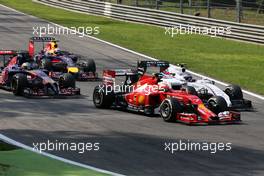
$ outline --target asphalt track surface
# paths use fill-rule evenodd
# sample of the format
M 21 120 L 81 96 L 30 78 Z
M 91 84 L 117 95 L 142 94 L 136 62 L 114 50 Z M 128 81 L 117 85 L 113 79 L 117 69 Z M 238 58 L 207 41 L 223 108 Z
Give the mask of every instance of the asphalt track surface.
M 226 175 L 264 175 L 264 102 L 249 96 L 253 102 L 256 112 L 242 112 L 243 125 L 188 126 L 177 123 L 165 123 L 160 117 L 147 117 L 142 115 L 112 110 L 101 110 L 93 108 L 92 93 L 94 87 L 99 82 L 79 82 L 78 85 L 81 89 L 83 96 L 78 99 L 28 99 L 21 97 L 16 97 L 9 92 L 0 90 L 0 133 L 32 147 L 33 142 L 53 141 L 66 142 L 100 142 L 100 150 L 87 152 L 80 154 L 73 152 L 54 151 L 50 153 L 99 168 L 127 175 L 184 175 L 193 176 L 201 175 L 205 176 Z M 61 41 L 60 48 L 88 57 L 95 59 L 100 74 L 103 68 L 125 68 L 134 66 L 139 58 L 138 56 L 121 50 L 86 37 L 82 38 L 75 36 L 56 36 Z M 27 49 L 27 42 L 33 31 L 31 27 L 39 25 L 47 25 L 45 21 L 18 13 L 0 6 L 0 49 Z M 164 151 L 164 142 L 179 142 L 179 140 L 189 140 L 193 142 L 232 142 L 232 150 L 228 152 L 218 151 L 215 155 L 208 152 L 199 152 L 195 151 L 177 152 L 173 154 Z

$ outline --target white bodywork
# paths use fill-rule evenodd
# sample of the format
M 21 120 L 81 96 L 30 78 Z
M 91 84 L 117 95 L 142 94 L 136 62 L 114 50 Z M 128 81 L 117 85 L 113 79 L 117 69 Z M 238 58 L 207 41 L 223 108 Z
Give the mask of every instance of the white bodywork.
M 225 99 L 228 106 L 229 107 L 233 106 L 229 97 L 225 92 L 215 85 L 213 81 L 206 79 L 200 79 L 193 82 L 189 82 L 185 80 L 186 76 L 191 75 L 182 70 L 182 68 L 174 66 L 171 65 L 166 71 L 172 74 L 163 74 L 162 81 L 171 87 L 174 85 L 183 85 L 190 86 L 194 87 L 197 92 L 206 92 L 215 96 L 220 96 L 224 98 Z

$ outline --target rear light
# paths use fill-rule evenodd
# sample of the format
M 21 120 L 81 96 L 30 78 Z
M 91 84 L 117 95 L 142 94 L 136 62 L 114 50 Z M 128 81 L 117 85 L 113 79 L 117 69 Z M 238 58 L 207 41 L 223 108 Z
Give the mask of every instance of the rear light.
M 54 59 L 50 62 L 55 63 L 61 62 L 61 60 L 55 59 Z

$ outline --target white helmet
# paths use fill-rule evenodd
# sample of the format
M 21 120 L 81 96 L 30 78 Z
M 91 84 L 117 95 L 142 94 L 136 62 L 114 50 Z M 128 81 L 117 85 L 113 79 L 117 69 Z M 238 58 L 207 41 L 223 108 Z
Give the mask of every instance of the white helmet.
M 21 67 L 23 69 L 30 70 L 31 68 L 31 64 L 28 62 L 26 62 L 22 64 Z

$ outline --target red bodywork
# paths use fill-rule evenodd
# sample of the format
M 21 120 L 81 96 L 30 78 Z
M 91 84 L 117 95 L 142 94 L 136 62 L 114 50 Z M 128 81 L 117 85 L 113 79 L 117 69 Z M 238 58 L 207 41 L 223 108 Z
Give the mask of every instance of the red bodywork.
M 171 89 L 166 85 L 162 83 L 159 83 L 158 78 L 154 76 L 144 74 L 137 82 L 132 85 L 133 89 L 130 93 L 124 93 L 124 98 L 128 105 L 129 109 L 137 110 L 144 112 L 144 108 L 150 107 L 154 107 L 158 108 L 163 101 L 167 98 L 171 97 L 177 99 L 184 108 L 185 110 L 181 113 L 177 113 L 175 119 L 178 121 L 190 124 L 204 123 L 208 124 L 213 123 L 231 123 L 240 122 L 240 113 L 235 112 L 227 111 L 217 114 L 211 111 L 202 101 L 198 96 L 193 95 L 189 94 L 184 90 L 175 90 Z M 103 71 L 105 72 L 103 73 L 104 84 L 113 85 L 115 78 L 116 74 L 114 70 Z M 193 111 L 187 110 L 191 105 L 195 110 Z

